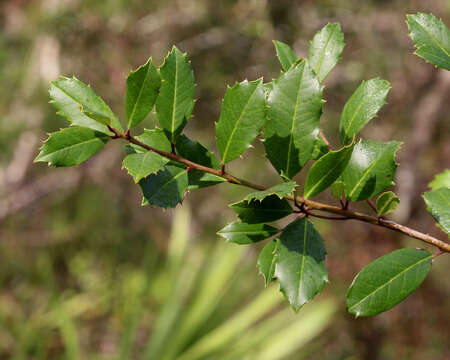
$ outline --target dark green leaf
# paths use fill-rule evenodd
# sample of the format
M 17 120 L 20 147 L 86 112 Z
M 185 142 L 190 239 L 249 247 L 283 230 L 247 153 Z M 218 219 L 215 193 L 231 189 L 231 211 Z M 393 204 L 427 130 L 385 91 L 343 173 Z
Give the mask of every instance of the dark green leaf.
M 250 145 L 263 128 L 265 121 L 265 98 L 261 79 L 259 80 L 250 82 L 246 81 L 240 83 L 236 83 L 233 87 L 226 90 L 225 96 L 222 105 L 222 110 L 219 120 L 216 125 L 216 138 L 219 151 L 223 163 L 227 163 L 232 160 L 240 156 Z
M 230 205 L 230 208 L 237 213 L 238 217 L 244 222 L 251 224 L 269 222 L 277 220 L 287 216 L 292 213 L 292 209 L 287 200 L 285 199 L 281 199 L 276 195 L 272 195 L 261 201 L 252 200 L 250 201 L 244 200 Z
M 158 154 L 151 151 L 146 152 L 131 154 L 125 157 L 123 161 L 123 168 L 127 169 L 128 173 L 132 176 L 135 182 L 138 183 L 142 179 L 148 176 L 148 175 L 156 173 L 164 168 L 165 164 L 167 164 L 169 160 L 165 158 Z
M 298 185 L 294 182 L 290 181 L 291 182 L 284 182 L 274 186 L 266 190 L 262 191 L 254 192 L 247 195 L 244 199 L 248 201 L 253 200 L 257 200 L 261 201 L 267 197 L 273 195 L 277 195 L 281 199 L 294 192 L 295 188 Z
M 321 83 L 326 78 L 329 73 L 336 65 L 339 61 L 345 45 L 344 40 L 344 35 L 341 30 L 341 27 L 339 23 L 328 24 L 315 35 L 310 45 L 308 53 L 308 60 L 311 66 L 317 75 Z
M 165 59 L 164 63 L 160 69 L 160 73 L 162 81 L 159 94 L 156 103 L 156 109 L 159 122 L 167 134 L 170 141 L 175 144 L 177 137 L 183 129 L 187 121 L 190 119 L 194 105 L 194 95 L 195 89 L 194 78 L 190 63 L 185 55 L 184 55 L 174 46 L 172 50 Z
M 274 40 L 273 42 L 275 46 L 278 59 L 284 71 L 286 71 L 296 62 L 297 58 L 294 52 L 289 45 L 286 44 L 282 42 Z
M 397 208 L 400 201 L 396 194 L 391 191 L 387 191 L 389 192 L 382 193 L 377 199 L 376 204 L 377 214 L 380 216 L 387 214 L 393 211 Z
M 341 115 L 340 124 L 341 141 L 345 144 L 349 143 L 368 122 L 375 117 L 377 113 L 386 102 L 386 98 L 390 88 L 390 85 L 388 81 L 377 78 L 366 81 L 363 81 L 350 98 L 345 105 Z
M 87 128 L 79 127 L 75 127 L 66 128 L 50 134 L 49 137 L 43 145 L 40 152 L 34 162 L 47 162 L 51 165 L 58 166 L 70 166 L 77 165 L 88 159 L 101 149 L 110 138 L 101 133 Z
M 123 131 L 120 123 L 111 110 L 100 97 L 96 95 L 92 88 L 74 77 L 72 78 L 60 77 L 59 79 L 51 82 L 50 91 L 51 102 L 58 111 L 58 114 L 66 118 L 70 123 L 102 132 L 107 134 L 111 134 L 104 122 L 110 122 L 112 127 L 120 131 Z M 103 121 L 98 120 L 103 119 Z
M 342 175 L 341 179 L 345 184 L 347 198 L 351 201 L 360 201 L 372 198 L 390 186 L 394 185 L 393 181 L 397 164 L 395 161 L 395 154 L 402 143 L 394 141 L 385 143 L 368 140 L 364 140 L 355 145 L 352 156 L 347 166 Z
M 266 127 L 264 132 L 265 138 L 264 143 L 268 159 L 278 171 L 290 178 L 297 174 L 306 162 L 312 157 L 319 134 L 319 120 L 322 110 L 322 91 L 317 77 L 305 60 L 301 60 L 298 64 L 294 65 L 286 72 L 281 74 L 280 79 L 273 81 L 273 89 L 270 93 L 268 100 L 269 107 Z
M 218 232 L 217 234 L 223 237 L 229 242 L 240 244 L 250 244 L 258 242 L 268 238 L 278 233 L 280 230 L 272 226 L 265 224 L 250 224 L 239 222 L 234 222 L 229 224 Z
M 400 249 L 379 258 L 362 269 L 352 282 L 347 294 L 347 311 L 357 316 L 371 316 L 388 310 L 405 299 L 409 295 L 423 282 L 431 267 L 432 254 L 428 251 L 417 249 Z
M 265 282 L 266 286 L 272 282 L 274 278 L 276 263 L 278 255 L 278 251 L 280 243 L 280 239 L 274 239 L 266 245 L 264 247 L 261 251 L 258 257 L 257 262 L 260 273 L 263 275 Z
M 128 128 L 131 129 L 140 123 L 148 114 L 152 109 L 156 101 L 161 83 L 161 80 L 158 69 L 154 66 L 151 57 L 147 62 L 136 70 L 129 73 L 127 80 L 126 105 L 126 111 L 128 122 Z
M 143 179 L 139 182 L 143 193 L 144 198 L 142 203 L 144 206 L 148 204 L 165 208 L 174 208 L 177 204 L 182 202 L 185 192 L 188 187 L 188 177 L 185 169 L 175 166 L 167 165 L 164 170 Z
M 277 254 L 275 276 L 278 280 L 280 284 L 280 289 L 287 299 L 296 312 L 307 302 L 313 299 L 315 295 L 321 292 L 325 283 L 328 281 L 327 271 L 325 265 L 325 259 L 326 251 L 321 237 L 311 222 L 304 218 L 296 220 L 287 226 L 283 231 L 280 237 L 280 244 Z
M 416 48 L 416 54 L 432 64 L 439 67 L 450 71 L 450 30 L 442 21 L 431 14 L 418 13 L 414 15 L 407 15 L 407 22 L 410 36 L 414 43 Z
M 353 151 L 354 145 L 350 145 L 337 151 L 330 151 L 314 163 L 308 173 L 305 184 L 304 193 L 305 200 L 322 192 L 334 183 L 339 177 L 347 166 Z
M 432 182 L 429 183 L 429 186 L 432 190 L 436 190 L 443 187 L 446 188 L 450 188 L 450 169 L 446 169 L 445 171 L 441 173 L 436 175 Z
M 448 234 L 450 234 L 450 188 L 445 188 L 443 187 L 436 190 L 430 192 L 426 192 L 422 195 L 427 206 L 427 210 L 433 217 L 442 229 Z

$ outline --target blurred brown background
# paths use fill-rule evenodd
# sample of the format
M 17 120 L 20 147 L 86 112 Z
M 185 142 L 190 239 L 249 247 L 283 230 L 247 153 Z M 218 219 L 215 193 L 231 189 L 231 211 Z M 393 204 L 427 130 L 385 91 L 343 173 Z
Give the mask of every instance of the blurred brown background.
M 305 56 L 312 35 L 328 22 L 341 22 L 346 43 L 342 61 L 325 81 L 325 106 L 321 124 L 332 145 L 338 146 L 338 124 L 341 108 L 361 80 L 380 76 L 393 84 L 386 106 L 361 134 L 373 140 L 397 140 L 405 142 L 398 155 L 397 192 L 402 202 L 393 219 L 445 240 L 426 211 L 420 195 L 434 175 L 450 165 L 450 73 L 436 69 L 415 56 L 405 22 L 405 13 L 432 12 L 450 26 L 450 4 L 449 0 L 359 1 L 180 0 L 176 1 L 104 0 L 5 0 L 0 3 L 0 300 L 0 359 L 64 359 L 157 358 L 142 352 L 157 327 L 156 320 L 164 307 L 161 284 L 171 284 L 160 272 L 166 262 L 173 211 L 140 206 L 140 192 L 120 165 L 125 149 L 114 141 L 87 163 L 71 169 L 56 169 L 31 163 L 47 133 L 67 125 L 48 102 L 48 82 L 62 75 L 74 75 L 91 85 L 123 120 L 126 78 L 129 71 L 144 63 L 151 54 L 158 65 L 173 43 L 188 53 L 195 71 L 197 104 L 186 132 L 215 151 L 214 130 L 226 84 L 263 76 L 267 82 L 278 75 L 280 70 L 271 39 L 277 39 L 292 45 L 299 57 Z M 327 245 L 330 283 L 319 298 L 337 301 L 337 311 L 321 334 L 282 359 L 450 359 L 450 285 L 448 256 L 438 258 L 428 279 L 409 299 L 381 316 L 354 320 L 345 310 L 345 292 L 355 274 L 372 259 L 402 246 L 421 247 L 425 244 L 370 225 L 351 222 L 340 224 L 316 221 Z M 189 223 L 189 248 L 195 246 L 195 254 L 208 254 L 218 241 L 215 232 L 234 217 L 226 204 L 239 200 L 246 190 L 226 184 L 188 194 L 184 207 L 192 210 Z M 222 295 L 209 324 L 192 332 L 190 343 L 208 333 L 217 324 L 223 322 L 263 290 L 263 282 L 255 268 L 257 248 L 247 249 L 236 269 L 244 280 Z M 230 172 L 268 186 L 278 181 L 275 172 L 265 160 L 260 142 L 243 157 L 231 163 Z M 220 360 L 226 356 L 212 353 L 199 358 Z M 68 319 L 63 325 L 46 321 L 52 317 Z M 139 314 L 128 315 L 139 297 Z M 138 296 L 132 291 L 135 280 L 142 286 Z M 150 115 L 144 126 L 155 126 L 155 116 Z M 170 344 L 170 337 L 161 335 L 162 343 Z M 181 314 L 189 299 L 178 305 Z M 325 193 L 321 200 L 333 202 Z M 283 302 L 278 309 L 289 306 Z

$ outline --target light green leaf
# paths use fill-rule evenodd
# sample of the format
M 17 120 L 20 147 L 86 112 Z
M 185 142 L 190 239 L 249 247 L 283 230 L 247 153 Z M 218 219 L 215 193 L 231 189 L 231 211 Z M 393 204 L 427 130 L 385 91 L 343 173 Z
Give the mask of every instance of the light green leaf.
M 310 45 L 308 52 L 308 60 L 311 66 L 317 75 L 321 83 L 326 78 L 329 73 L 336 65 L 339 61 L 345 45 L 344 40 L 344 35 L 338 22 L 333 24 L 328 24 L 315 35 Z
M 393 211 L 397 208 L 400 201 L 396 194 L 391 191 L 389 191 L 381 194 L 377 199 L 376 204 L 377 214 L 380 216 L 387 214 Z
M 375 117 L 378 112 L 386 102 L 387 95 L 390 89 L 390 85 L 388 81 L 377 78 L 366 81 L 363 81 L 350 98 L 345 105 L 341 115 L 340 124 L 339 128 L 341 136 L 342 143 L 346 144 L 349 143 L 368 122 Z
M 267 197 L 273 195 L 277 195 L 281 200 L 288 195 L 293 193 L 297 184 L 294 182 L 290 181 L 288 182 L 284 182 L 274 186 L 266 190 L 262 191 L 254 192 L 247 195 L 244 199 L 248 201 L 252 200 L 256 200 L 261 201 Z
M 347 293 L 347 311 L 357 317 L 375 315 L 388 310 L 405 299 L 423 282 L 431 267 L 432 254 L 424 250 L 407 248 L 394 251 L 377 259 L 362 269 L 354 279 Z
M 92 129 L 107 134 L 111 134 L 105 123 L 110 122 L 111 126 L 119 131 L 123 131 L 122 126 L 111 110 L 100 97 L 96 95 L 92 88 L 74 77 L 71 78 L 61 77 L 59 79 L 51 82 L 49 93 L 51 98 L 51 102 L 58 111 L 57 113 L 67 119 L 71 124 Z
M 331 185 L 331 192 L 333 196 L 334 197 L 338 200 L 340 200 L 342 199 L 345 192 L 345 185 L 342 181 L 338 180 Z
M 430 192 L 426 192 L 422 195 L 427 206 L 427 210 L 432 216 L 441 228 L 448 234 L 450 234 L 450 188 L 440 188 Z
M 136 70 L 129 73 L 127 80 L 126 105 L 126 111 L 128 122 L 128 130 L 138 125 L 148 114 L 152 109 L 156 101 L 159 91 L 161 83 L 160 75 L 158 70 L 154 65 L 150 57 L 147 62 Z
M 282 67 L 284 71 L 286 71 L 296 62 L 297 58 L 294 52 L 289 45 L 286 44 L 282 42 L 274 40 L 273 42 L 276 49 L 277 56 Z
M 160 69 L 160 73 L 162 81 L 159 94 L 156 103 L 156 110 L 159 122 L 166 133 L 171 142 L 175 143 L 178 136 L 191 116 L 194 105 L 194 95 L 195 89 L 194 78 L 190 63 L 185 55 L 184 55 L 174 46 L 172 50 L 165 59 L 163 64 Z
M 402 143 L 394 141 L 388 142 L 379 142 L 368 140 L 362 140 L 355 146 L 350 160 L 340 179 L 345 183 L 346 195 L 350 201 L 360 201 L 372 198 L 390 186 L 394 185 L 393 181 L 397 164 L 395 161 L 395 155 L 401 144 Z
M 150 129 L 144 129 L 144 132 L 142 134 L 135 136 L 135 138 L 146 145 L 156 149 L 170 153 L 171 151 L 171 145 L 169 141 L 165 135 L 163 130 L 158 128 L 148 130 Z M 135 149 L 138 152 L 147 152 L 148 150 L 139 146 L 140 145 L 131 144 L 131 147 Z
M 34 161 L 37 162 L 47 162 L 51 165 L 58 166 L 72 166 L 77 165 L 87 160 L 102 148 L 109 139 L 109 137 L 99 132 L 86 128 L 73 126 L 50 134 L 48 138 L 43 145 L 40 152 Z
M 243 200 L 239 202 L 231 204 L 230 207 L 238 216 L 242 221 L 251 224 L 269 222 L 277 220 L 287 216 L 292 213 L 293 210 L 286 199 L 281 199 L 276 195 L 272 195 L 261 201 L 251 200 L 252 201 Z
M 318 194 L 326 189 L 330 186 L 337 180 L 344 170 L 349 162 L 354 146 L 353 144 L 336 151 L 330 151 L 314 163 L 310 169 L 307 176 L 304 189 L 304 197 L 307 199 Z
M 317 77 L 305 60 L 301 60 L 286 72 L 281 74 L 280 78 L 273 81 L 273 89 L 270 93 L 268 100 L 269 107 L 266 127 L 264 132 L 265 140 L 264 144 L 268 158 L 278 172 L 290 178 L 296 175 L 308 160 L 312 157 L 319 134 L 319 120 L 322 110 L 322 91 Z
M 219 231 L 217 234 L 223 237 L 229 242 L 240 244 L 250 244 L 258 242 L 266 239 L 278 233 L 280 230 L 272 226 L 265 224 L 250 224 L 239 222 L 234 222 L 229 224 Z
M 244 81 L 240 83 L 236 83 L 233 87 L 226 90 L 225 96 L 222 105 L 222 110 L 219 120 L 216 125 L 216 138 L 219 151 L 222 161 L 224 164 L 240 156 L 250 145 L 263 128 L 265 121 L 265 100 L 264 91 L 262 85 L 262 79 L 250 82 Z
M 446 188 L 450 188 L 450 169 L 446 169 L 445 171 L 441 173 L 436 175 L 432 182 L 430 182 L 428 186 L 433 190 L 436 190 L 443 187 Z
M 167 165 L 165 169 L 155 174 L 150 175 L 139 182 L 143 193 L 144 198 L 142 204 L 143 205 L 149 204 L 155 206 L 159 206 L 165 208 L 174 208 L 177 204 L 182 202 L 185 192 L 188 187 L 188 177 L 185 169 L 175 166 Z
M 424 59 L 428 62 L 436 66 L 450 71 L 450 31 L 443 21 L 430 14 L 418 13 L 414 15 L 407 15 L 407 22 L 410 36 L 413 41 L 416 48 L 416 54 Z
M 280 284 L 280 289 L 296 312 L 307 302 L 313 299 L 315 295 L 321 292 L 325 283 L 328 281 L 327 271 L 325 265 L 325 259 L 326 251 L 321 237 L 311 222 L 304 218 L 296 220 L 283 229 L 280 239 L 280 244 L 277 253 L 275 276 L 278 280 Z
M 276 263 L 278 255 L 278 251 L 280 243 L 280 239 L 274 239 L 264 246 L 259 255 L 257 261 L 258 268 L 260 272 L 264 278 L 266 286 L 272 282 L 274 278 Z
M 138 183 L 142 179 L 163 169 L 169 160 L 165 158 L 158 154 L 151 151 L 147 151 L 147 152 L 132 154 L 126 156 L 123 161 L 123 168 L 127 169 L 128 173 L 132 176 L 135 182 Z

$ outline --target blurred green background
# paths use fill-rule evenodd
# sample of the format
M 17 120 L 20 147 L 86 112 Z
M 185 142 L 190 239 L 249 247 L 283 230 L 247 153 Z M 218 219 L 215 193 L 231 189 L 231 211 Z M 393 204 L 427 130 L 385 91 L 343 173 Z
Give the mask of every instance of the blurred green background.
M 151 54 L 158 65 L 173 43 L 189 54 L 196 78 L 198 101 L 185 133 L 214 150 L 214 125 L 227 84 L 263 76 L 268 81 L 280 74 L 271 39 L 281 40 L 293 46 L 299 56 L 305 56 L 312 35 L 328 22 L 341 22 L 347 43 L 342 61 L 326 81 L 324 114 L 320 122 L 333 146 L 338 146 L 338 118 L 344 103 L 361 80 L 380 76 L 393 84 L 385 109 L 364 129 L 363 136 L 377 140 L 403 140 L 396 180 L 401 205 L 392 218 L 444 239 L 425 209 L 420 196 L 435 173 L 450 166 L 449 74 L 435 69 L 414 55 L 405 22 L 405 14 L 421 11 L 432 12 L 450 26 L 450 0 L 360 1 L 208 0 L 91 0 L 3 0 L 0 7 L 0 359 L 422 359 L 449 359 L 450 307 L 449 257 L 439 257 L 425 283 L 406 301 L 379 317 L 355 319 L 345 312 L 345 292 L 355 274 L 372 259 L 402 246 L 421 247 L 425 244 L 367 224 L 315 222 L 325 240 L 328 251 L 327 264 L 330 280 L 322 295 L 295 315 L 274 286 L 265 289 L 255 265 L 259 246 L 248 248 L 226 243 L 214 233 L 234 218 L 226 204 L 239 200 L 246 190 L 225 184 L 191 193 L 176 211 L 140 206 L 140 191 L 120 165 L 125 149 L 115 142 L 82 166 L 68 169 L 56 169 L 31 163 L 46 133 L 67 126 L 48 102 L 48 82 L 61 75 L 76 76 L 94 88 L 123 120 L 126 79 L 128 72 L 146 61 Z M 264 158 L 260 142 L 240 160 L 233 161 L 230 172 L 264 185 L 276 184 L 277 175 Z M 152 114 L 144 125 L 151 128 L 156 122 Z M 327 193 L 321 200 L 333 202 Z

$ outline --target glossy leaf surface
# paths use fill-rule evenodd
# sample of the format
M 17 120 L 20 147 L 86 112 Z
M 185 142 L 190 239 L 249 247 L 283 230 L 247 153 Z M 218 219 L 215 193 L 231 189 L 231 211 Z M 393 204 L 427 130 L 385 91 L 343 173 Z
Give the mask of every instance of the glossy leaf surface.
M 387 191 L 389 192 L 382 193 L 377 199 L 376 204 L 377 214 L 380 216 L 385 215 L 395 210 L 398 206 L 400 202 L 399 198 L 391 191 Z
M 125 157 L 123 161 L 123 166 L 133 178 L 136 183 L 151 174 L 156 173 L 164 168 L 165 164 L 167 164 L 169 160 L 165 158 L 158 154 L 151 151 L 148 151 L 140 153 L 130 154 Z
M 77 127 L 69 127 L 53 133 L 52 132 L 41 148 L 40 152 L 34 162 L 47 162 L 51 165 L 58 166 L 72 166 L 77 165 L 87 160 L 102 148 L 109 138 L 101 133 L 87 128 Z
M 139 135 L 135 136 L 135 138 L 146 145 L 156 149 L 170 153 L 171 151 L 171 145 L 165 134 L 163 130 L 158 128 L 153 129 L 145 129 L 143 133 Z M 148 150 L 139 146 L 140 145 L 130 144 L 137 152 L 145 152 Z
M 386 98 L 390 88 L 390 85 L 388 81 L 377 78 L 366 81 L 363 81 L 346 103 L 342 112 L 340 122 L 340 131 L 342 143 L 346 144 L 350 142 L 369 121 L 375 117 L 378 112 L 386 102 Z
M 268 102 L 269 106 L 267 124 L 264 132 L 265 140 L 264 144 L 268 158 L 278 172 L 290 178 L 296 175 L 307 161 L 312 157 L 319 134 L 319 121 L 322 110 L 322 91 L 317 77 L 305 60 L 302 60 L 280 75 L 279 79 L 273 81 L 273 90 L 269 93 Z
M 247 195 L 244 199 L 248 201 L 252 200 L 256 200 L 261 201 L 267 197 L 272 195 L 276 195 L 281 199 L 292 193 L 297 185 L 295 182 L 284 182 L 274 186 L 266 190 L 262 191 L 254 192 Z
M 325 259 L 326 251 L 321 237 L 311 222 L 305 218 L 301 218 L 294 221 L 285 228 L 280 236 L 280 244 L 277 253 L 275 276 L 280 284 L 280 289 L 296 312 L 307 302 L 313 299 L 315 295 L 321 292 L 325 283 L 328 281 L 327 271 L 325 265 Z
M 386 142 L 380 142 L 368 140 L 364 140 L 355 145 L 351 158 L 346 168 L 342 174 L 341 180 L 345 183 L 345 190 L 347 198 L 352 201 L 362 201 L 373 197 L 394 184 L 393 180 L 397 166 L 395 159 L 395 155 L 401 144 L 395 141 Z
M 423 197 L 428 211 L 443 230 L 448 234 L 450 234 L 450 188 L 440 188 L 430 192 L 424 192 Z
M 266 239 L 278 233 L 280 230 L 272 226 L 265 224 L 250 224 L 239 222 L 234 222 L 229 224 L 219 231 L 217 234 L 223 237 L 229 242 L 240 244 L 250 244 L 258 242 Z
M 258 268 L 260 272 L 264 278 L 266 286 L 272 282 L 274 278 L 276 263 L 278 255 L 278 251 L 280 243 L 280 239 L 275 239 L 270 242 L 264 246 L 259 255 L 257 261 Z
M 253 82 L 244 81 L 240 83 L 236 83 L 233 87 L 227 89 L 225 95 L 222 105 L 222 111 L 218 122 L 216 125 L 216 140 L 220 155 L 223 163 L 227 163 L 243 154 L 263 128 L 265 121 L 265 97 L 262 85 L 262 79 Z
M 275 47 L 277 56 L 283 70 L 286 71 L 296 62 L 297 58 L 294 52 L 289 45 L 286 44 L 280 41 L 278 41 L 274 40 L 273 42 Z
M 281 199 L 276 195 L 272 195 L 261 201 L 253 200 L 250 201 L 244 200 L 230 205 L 230 207 L 238 216 L 242 221 L 251 224 L 275 221 L 291 214 L 293 210 L 286 199 Z
M 441 173 L 436 175 L 432 182 L 429 183 L 429 186 L 432 190 L 436 190 L 443 187 L 446 188 L 450 188 L 450 169 L 446 169 L 445 171 Z
M 388 310 L 405 299 L 409 295 L 423 282 L 431 267 L 432 254 L 424 250 L 407 248 L 394 251 L 377 259 L 362 269 L 354 279 L 347 293 L 347 311 L 357 316 L 368 316 L 375 315 Z

